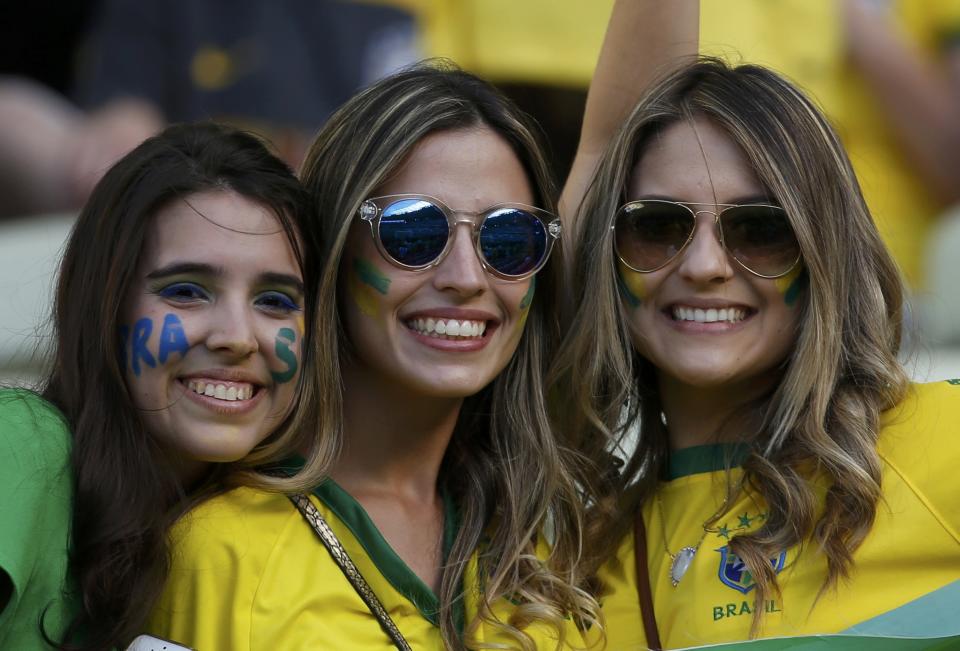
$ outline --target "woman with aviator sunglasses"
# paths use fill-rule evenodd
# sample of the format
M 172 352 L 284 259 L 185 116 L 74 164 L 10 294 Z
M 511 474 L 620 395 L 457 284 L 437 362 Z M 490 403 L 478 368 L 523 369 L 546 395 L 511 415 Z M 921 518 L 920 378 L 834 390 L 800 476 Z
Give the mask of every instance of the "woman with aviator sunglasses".
M 585 200 L 575 266 L 577 313 L 554 370 L 556 389 L 566 396 L 560 416 L 571 445 L 593 462 L 583 476 L 592 503 L 583 571 L 597 570 L 598 596 L 607 624 L 607 649 L 673 648 L 773 636 L 849 631 L 919 636 L 937 634 L 918 614 L 951 608 L 960 578 L 960 516 L 956 482 L 948 479 L 960 461 L 953 425 L 960 417 L 960 382 L 911 385 L 898 361 L 903 303 L 901 279 L 870 218 L 845 154 L 822 114 L 802 93 L 768 69 L 705 59 L 667 76 L 647 92 L 607 151 Z
M 581 645 L 574 621 L 596 621 L 596 602 L 581 589 L 576 564 L 582 545 L 579 501 L 568 451 L 556 442 L 544 405 L 546 365 L 559 333 L 548 304 L 554 295 L 557 259 L 549 257 L 560 232 L 549 173 L 533 132 L 519 111 L 484 81 L 451 67 L 425 64 L 393 75 L 352 98 L 325 126 L 310 149 L 302 176 L 314 203 L 326 265 L 320 281 L 316 355 L 321 436 L 342 449 L 338 460 L 307 494 L 293 498 L 244 487 L 219 496 L 194 509 L 175 534 L 174 568 L 149 632 L 201 649 L 383 648 L 452 649 L 487 647 L 530 649 Z M 543 528 L 548 515 L 553 526 L 548 551 Z

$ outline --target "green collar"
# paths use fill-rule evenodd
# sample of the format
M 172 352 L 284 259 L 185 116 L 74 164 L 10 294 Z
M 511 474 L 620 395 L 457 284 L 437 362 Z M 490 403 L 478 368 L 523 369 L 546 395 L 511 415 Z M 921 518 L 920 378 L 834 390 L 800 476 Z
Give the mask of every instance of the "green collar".
M 439 627 L 440 599 L 407 565 L 390 546 L 360 503 L 332 479 L 328 479 L 312 491 L 347 527 L 365 550 L 378 569 L 391 585 L 414 604 L 426 620 Z M 443 560 L 446 563 L 460 527 L 460 514 L 456 504 L 446 491 L 441 491 L 444 507 Z M 302 468 L 306 461 L 298 453 L 272 466 L 271 471 L 284 476 L 292 476 Z M 460 597 L 453 605 L 455 626 L 462 637 L 465 621 L 464 601 Z
M 438 597 L 409 567 L 390 546 L 360 503 L 331 478 L 312 491 L 347 527 L 359 542 L 382 574 L 395 589 L 411 601 L 428 621 L 439 627 L 440 603 Z M 446 563 L 460 525 L 458 509 L 450 497 L 443 492 L 444 510 L 443 559 Z M 454 617 L 458 631 L 462 634 L 465 617 L 462 598 L 454 604 Z
M 694 446 L 677 450 L 671 450 L 668 457 L 668 462 L 664 469 L 664 480 L 669 481 L 690 475 L 716 471 L 739 466 L 749 456 L 750 450 L 749 445 L 742 443 L 719 443 Z

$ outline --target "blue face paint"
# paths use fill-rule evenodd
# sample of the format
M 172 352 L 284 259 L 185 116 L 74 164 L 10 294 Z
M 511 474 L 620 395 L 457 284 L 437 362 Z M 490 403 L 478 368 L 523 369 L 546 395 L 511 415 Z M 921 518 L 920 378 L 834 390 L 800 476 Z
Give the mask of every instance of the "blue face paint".
M 287 364 L 287 370 L 282 372 L 277 372 L 271 371 L 271 375 L 274 381 L 279 384 L 289 382 L 296 375 L 298 364 L 295 352 L 289 348 L 296 342 L 296 334 L 294 330 L 290 328 L 281 328 L 277 334 L 275 342 L 275 350 L 277 357 Z
M 156 362 L 153 356 L 148 349 L 147 345 L 152 329 L 152 321 L 145 317 L 140 319 L 134 324 L 131 345 L 131 354 L 130 361 L 132 369 L 135 375 L 139 377 L 141 370 L 140 362 L 142 361 L 148 366 L 152 368 L 156 366 Z
M 168 356 L 172 353 L 179 353 L 181 357 L 185 356 L 189 348 L 181 320 L 174 313 L 165 315 L 159 343 L 158 360 L 161 364 L 166 363 Z

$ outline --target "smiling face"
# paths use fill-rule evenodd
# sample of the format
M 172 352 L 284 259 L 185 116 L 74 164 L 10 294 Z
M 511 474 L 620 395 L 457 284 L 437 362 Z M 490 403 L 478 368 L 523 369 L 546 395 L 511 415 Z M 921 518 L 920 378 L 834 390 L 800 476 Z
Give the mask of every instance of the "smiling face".
M 699 204 L 696 210 L 712 211 L 697 214 L 693 240 L 669 264 L 651 273 L 638 273 L 620 264 L 621 296 L 629 314 L 632 336 L 639 351 L 657 367 L 661 382 L 701 388 L 745 389 L 748 396 L 769 385 L 796 340 L 800 268 L 779 279 L 763 279 L 745 270 L 721 246 L 713 215 L 717 204 L 768 203 L 769 198 L 740 147 L 711 121 L 701 118 L 672 124 L 651 140 L 634 170 L 627 199 L 656 198 Z
M 277 219 L 268 209 L 228 190 L 199 193 L 172 202 L 157 212 L 148 230 L 134 284 L 124 304 L 121 332 L 127 385 L 150 435 L 154 436 L 171 456 L 181 461 L 232 461 L 243 457 L 277 427 L 292 407 L 301 356 L 303 279 L 288 239 Z
M 354 220 L 339 273 L 345 326 L 355 353 L 357 370 L 391 380 L 419 394 L 438 397 L 464 397 L 474 394 L 492 381 L 508 363 L 518 345 L 532 297 L 533 279 L 514 282 L 501 280 L 485 272 L 479 261 L 468 224 L 458 224 L 449 253 L 439 265 L 422 271 L 406 271 L 395 266 L 381 256 L 366 222 Z M 524 169 L 508 144 L 487 127 L 442 131 L 427 136 L 417 145 L 398 171 L 375 192 L 377 196 L 411 193 L 434 196 L 455 211 L 477 212 L 494 205 L 507 202 L 531 204 L 534 198 Z

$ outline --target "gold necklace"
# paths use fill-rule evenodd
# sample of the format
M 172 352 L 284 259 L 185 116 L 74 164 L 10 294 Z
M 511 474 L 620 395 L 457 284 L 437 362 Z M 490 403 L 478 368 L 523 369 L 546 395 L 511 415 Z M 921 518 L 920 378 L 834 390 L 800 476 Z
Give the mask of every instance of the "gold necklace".
M 675 554 L 670 551 L 666 535 L 666 520 L 661 496 L 658 491 L 655 498 L 657 503 L 661 520 L 661 534 L 664 550 L 671 560 L 669 571 L 670 580 L 674 588 L 677 586 L 691 565 L 696 554 L 706 537 L 708 530 L 704 523 L 703 532 L 695 546 L 686 546 L 682 548 Z

